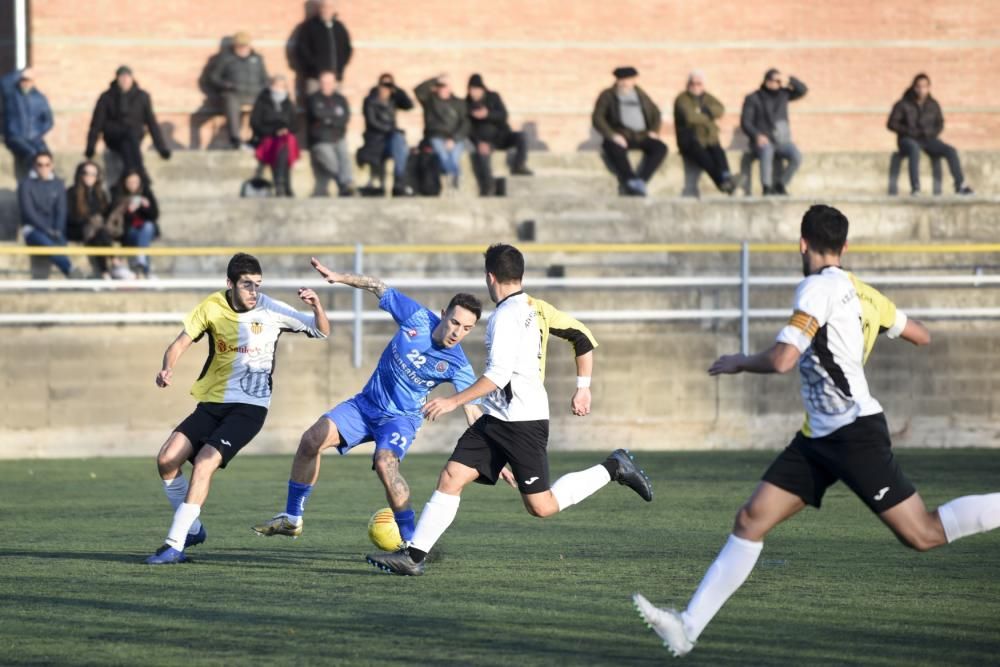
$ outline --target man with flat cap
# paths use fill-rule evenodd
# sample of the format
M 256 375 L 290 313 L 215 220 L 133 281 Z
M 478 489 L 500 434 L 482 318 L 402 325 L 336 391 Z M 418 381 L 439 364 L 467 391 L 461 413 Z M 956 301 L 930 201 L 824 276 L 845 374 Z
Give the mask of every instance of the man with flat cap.
M 615 84 L 601 93 L 596 102 L 592 118 L 593 126 L 603 139 L 602 149 L 606 158 L 619 180 L 619 193 L 632 196 L 644 196 L 648 193 L 646 185 L 666 157 L 668 147 L 660 140 L 661 112 L 653 101 L 636 83 L 638 72 L 634 67 L 620 67 L 614 70 Z M 627 149 L 639 149 L 644 154 L 637 170 L 633 168 L 628 158 Z

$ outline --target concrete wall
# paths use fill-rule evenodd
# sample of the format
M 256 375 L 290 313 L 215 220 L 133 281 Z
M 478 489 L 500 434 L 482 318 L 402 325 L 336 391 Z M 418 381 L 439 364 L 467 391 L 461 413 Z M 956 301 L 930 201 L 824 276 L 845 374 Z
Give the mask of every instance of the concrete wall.
M 890 150 L 895 142 L 884 128 L 888 110 L 917 72 L 928 71 L 947 118 L 945 138 L 963 148 L 1000 148 L 1000 90 L 995 84 L 1000 47 L 995 28 L 1000 21 L 1000 4 L 992 0 L 966 0 L 960 3 L 929 0 L 842 1 L 780 0 L 720 0 L 705 6 L 676 0 L 638 1 L 470 0 L 466 2 L 379 0 L 344 0 L 339 9 L 357 48 L 343 87 L 355 108 L 381 71 L 392 71 L 407 88 L 444 70 L 463 88 L 468 74 L 481 71 L 488 85 L 504 93 L 515 127 L 527 126 L 542 146 L 564 153 L 592 143 L 589 116 L 596 94 L 609 83 L 612 68 L 631 63 L 642 72 L 642 83 L 671 119 L 672 99 L 683 87 L 686 73 L 696 66 L 707 71 L 709 88 L 729 109 L 722 123 L 726 143 L 730 144 L 743 96 L 757 87 L 765 69 L 774 65 L 805 80 L 812 90 L 795 108 L 792 121 L 796 138 L 805 151 Z M 178 146 L 205 145 L 218 127 L 218 119 L 193 129 L 190 115 L 205 102 L 196 84 L 203 65 L 218 49 L 221 38 L 243 28 L 252 33 L 272 72 L 290 71 L 285 52 L 294 27 L 305 16 L 302 0 L 172 0 L 103 0 L 83 6 L 73 0 L 45 0 L 31 3 L 32 61 L 58 115 L 51 141 L 56 148 L 81 150 L 92 106 L 120 63 L 133 65 L 140 83 L 151 92 L 168 137 Z M 411 138 L 419 135 L 419 113 L 402 114 Z

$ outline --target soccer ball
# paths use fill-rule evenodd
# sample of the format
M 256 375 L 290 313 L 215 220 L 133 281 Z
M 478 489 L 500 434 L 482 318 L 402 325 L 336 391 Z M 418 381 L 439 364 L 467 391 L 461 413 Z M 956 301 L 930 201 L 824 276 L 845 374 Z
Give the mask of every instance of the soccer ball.
M 381 550 L 391 552 L 404 547 L 402 538 L 392 510 L 388 507 L 378 510 L 370 519 L 368 525 L 368 535 L 373 544 Z

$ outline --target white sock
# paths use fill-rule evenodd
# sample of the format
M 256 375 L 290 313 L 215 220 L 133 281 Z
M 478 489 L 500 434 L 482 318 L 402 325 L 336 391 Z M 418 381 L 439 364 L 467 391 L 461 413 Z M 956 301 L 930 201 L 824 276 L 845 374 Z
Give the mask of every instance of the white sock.
M 182 474 L 178 474 L 178 476 L 170 480 L 162 480 L 165 493 L 173 509 L 176 511 L 184 501 L 188 492 L 189 485 L 187 480 Z M 189 532 L 196 535 L 201 529 L 202 525 L 200 520 L 196 520 L 192 525 Z
M 439 491 L 435 491 L 424 507 L 416 527 L 410 544 L 423 552 L 429 552 L 447 529 L 456 517 L 460 502 L 460 496 L 449 495 Z
M 611 481 L 610 474 L 601 463 L 590 468 L 580 471 L 567 474 L 559 478 L 552 486 L 551 491 L 557 502 L 561 511 L 583 500 L 602 488 Z
M 973 495 L 956 498 L 938 507 L 938 513 L 949 543 L 964 537 L 992 530 L 1000 527 L 1000 493 L 994 493 L 983 495 Z
M 186 503 L 182 503 L 175 512 L 173 522 L 165 542 L 178 551 L 183 551 L 185 544 L 186 537 L 193 523 L 198 519 L 201 509 L 199 505 Z
M 682 615 L 686 632 L 690 640 L 694 642 L 732 594 L 742 585 L 754 567 L 763 547 L 763 542 L 755 542 L 731 535 L 706 574 Z

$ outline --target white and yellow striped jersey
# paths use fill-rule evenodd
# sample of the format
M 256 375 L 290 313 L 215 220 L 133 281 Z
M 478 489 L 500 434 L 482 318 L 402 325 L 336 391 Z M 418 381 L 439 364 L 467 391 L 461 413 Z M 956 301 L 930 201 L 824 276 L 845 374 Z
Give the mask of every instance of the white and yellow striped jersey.
M 317 328 L 313 314 L 300 312 L 284 303 L 260 294 L 256 306 L 251 310 L 242 313 L 234 311 L 227 298 L 226 291 L 222 290 L 209 296 L 190 312 L 184 320 L 184 331 L 195 342 L 208 335 L 209 354 L 201 373 L 191 390 L 192 396 L 200 402 L 217 403 L 244 403 L 268 408 L 272 392 L 272 378 L 277 340 L 283 332 L 303 333 L 312 338 L 326 338 Z

